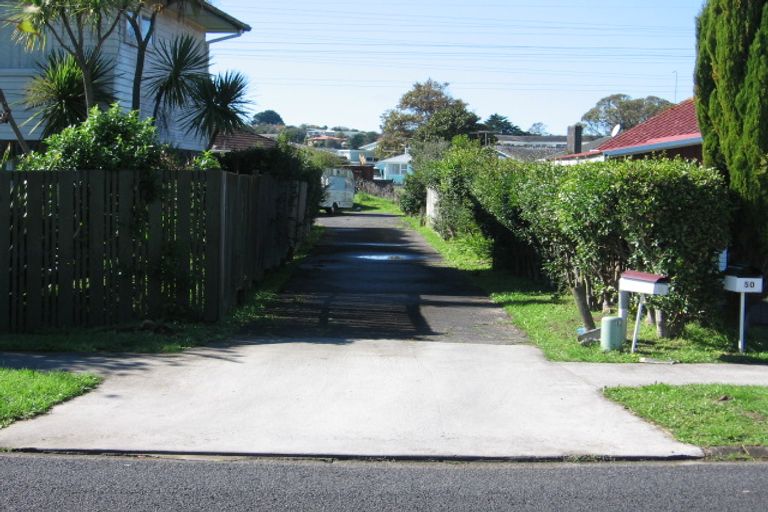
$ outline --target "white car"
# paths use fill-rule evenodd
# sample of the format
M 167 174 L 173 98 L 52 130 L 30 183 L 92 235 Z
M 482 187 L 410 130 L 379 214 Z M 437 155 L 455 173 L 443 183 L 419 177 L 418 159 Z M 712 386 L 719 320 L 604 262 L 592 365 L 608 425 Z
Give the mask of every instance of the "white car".
M 332 169 L 324 172 L 322 179 L 322 183 L 324 190 L 323 199 L 320 206 L 328 213 L 336 213 L 341 209 L 345 209 L 352 208 L 354 204 L 355 186 L 354 176 L 352 171 L 339 169 Z

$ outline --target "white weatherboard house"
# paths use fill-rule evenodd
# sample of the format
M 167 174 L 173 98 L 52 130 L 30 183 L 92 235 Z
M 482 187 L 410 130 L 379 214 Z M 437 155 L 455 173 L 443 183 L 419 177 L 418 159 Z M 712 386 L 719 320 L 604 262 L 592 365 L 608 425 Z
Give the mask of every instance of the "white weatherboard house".
M 145 62 L 145 72 L 151 70 L 156 48 L 159 41 L 165 40 L 169 41 L 182 34 L 190 34 L 209 45 L 224 38 L 235 37 L 250 30 L 249 26 L 207 3 L 202 3 L 198 9 L 187 8 L 181 13 L 173 8 L 167 8 L 157 18 L 153 38 L 149 45 Z M 32 114 L 23 104 L 24 92 L 29 81 L 40 72 L 36 64 L 44 62 L 46 50 L 28 51 L 12 40 L 13 26 L 4 26 L 0 24 L 0 86 L 4 91 L 16 121 L 27 141 L 33 142 L 40 139 L 40 130 L 31 131 L 37 121 L 26 122 Z M 110 64 L 113 71 L 112 77 L 113 93 L 119 104 L 127 108 L 131 105 L 132 89 L 136 52 L 134 36 L 126 21 L 121 21 L 102 49 L 102 55 Z M 167 123 L 157 125 L 161 141 L 186 150 L 203 150 L 207 146 L 204 140 L 194 133 L 187 133 L 175 120 L 175 112 L 170 112 Z M 141 117 L 150 117 L 154 103 L 145 85 L 142 89 Z M 7 143 L 16 139 L 9 125 L 0 123 L 0 152 L 5 149 Z M 55 49 L 54 44 L 49 44 L 49 49 Z M 4 12 L 0 7 L 0 19 Z
M 403 184 L 407 175 L 412 173 L 413 169 L 411 164 L 412 158 L 407 152 L 404 154 L 381 160 L 373 167 L 379 171 L 378 179 L 385 180 L 390 180 L 395 184 L 399 185 Z

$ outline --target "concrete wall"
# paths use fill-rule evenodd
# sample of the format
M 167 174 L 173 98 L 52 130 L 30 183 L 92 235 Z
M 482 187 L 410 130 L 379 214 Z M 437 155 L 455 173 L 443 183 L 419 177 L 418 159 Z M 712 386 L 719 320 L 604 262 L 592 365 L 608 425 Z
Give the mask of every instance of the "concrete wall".
M 434 226 L 435 221 L 439 213 L 439 209 L 438 205 L 439 201 L 439 195 L 436 190 L 431 188 L 427 188 L 426 211 L 426 221 L 429 226 Z

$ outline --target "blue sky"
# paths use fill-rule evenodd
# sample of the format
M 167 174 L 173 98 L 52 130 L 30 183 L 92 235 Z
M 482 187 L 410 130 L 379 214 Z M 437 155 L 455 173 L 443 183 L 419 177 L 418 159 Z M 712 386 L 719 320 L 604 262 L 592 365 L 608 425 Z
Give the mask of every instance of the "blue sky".
M 450 94 L 465 101 L 482 118 L 498 112 L 525 129 L 535 122 L 543 122 L 551 133 L 562 134 L 602 97 L 621 92 L 634 97 L 654 95 L 678 102 L 692 95 L 695 54 L 695 20 L 703 0 L 391 0 L 385 1 L 343 0 L 217 0 L 215 5 L 252 26 L 252 31 L 240 38 L 211 45 L 216 71 L 236 69 L 249 76 L 253 111 L 276 110 L 288 124 L 311 123 L 378 131 L 381 114 L 396 105 L 400 96 L 415 82 L 429 78 L 450 83 Z

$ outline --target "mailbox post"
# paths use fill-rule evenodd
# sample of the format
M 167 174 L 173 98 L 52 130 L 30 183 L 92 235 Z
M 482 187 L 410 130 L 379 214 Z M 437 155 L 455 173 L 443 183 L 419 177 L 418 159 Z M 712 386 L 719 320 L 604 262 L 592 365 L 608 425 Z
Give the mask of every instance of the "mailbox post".
M 669 280 L 666 276 L 635 271 L 627 271 L 621 274 L 619 282 L 619 313 L 626 327 L 629 311 L 630 293 L 638 293 L 640 297 L 638 307 L 632 342 L 632 353 L 636 352 L 638 337 L 646 295 L 653 295 L 664 296 L 669 293 Z
M 740 294 L 739 333 L 739 352 L 744 353 L 746 349 L 745 329 L 746 303 L 746 295 L 753 293 L 762 293 L 763 287 L 763 278 L 759 271 L 746 267 L 733 266 L 727 268 L 724 283 L 725 290 Z

